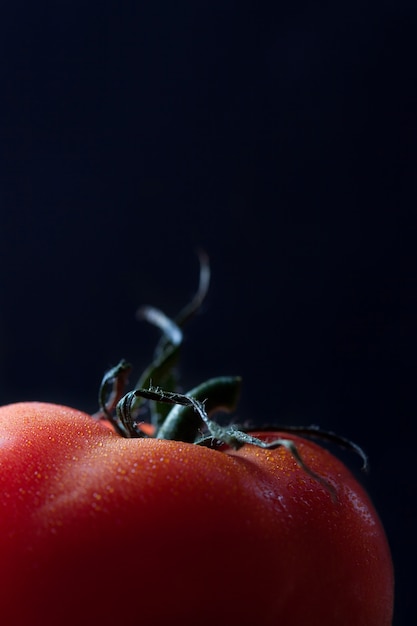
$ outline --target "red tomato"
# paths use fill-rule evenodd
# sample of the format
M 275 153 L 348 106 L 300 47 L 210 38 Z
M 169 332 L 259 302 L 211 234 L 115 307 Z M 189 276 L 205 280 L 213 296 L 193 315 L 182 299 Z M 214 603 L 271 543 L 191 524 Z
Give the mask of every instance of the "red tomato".
M 0 408 L 0 601 L 2 625 L 8 626 L 105 625 L 145 626 L 177 623 L 186 626 L 199 624 L 275 626 L 390 626 L 392 617 L 393 575 L 390 554 L 383 528 L 366 493 L 345 466 L 326 450 L 310 441 L 286 434 L 282 435 L 295 441 L 304 461 L 335 488 L 336 499 L 327 487 L 307 474 L 285 448 L 268 450 L 245 444 L 238 452 L 228 448 L 212 449 L 188 443 L 150 439 L 124 439 L 84 413 L 66 407 L 39 403 L 21 403 Z M 272 440 L 281 433 L 257 433 L 258 438 Z

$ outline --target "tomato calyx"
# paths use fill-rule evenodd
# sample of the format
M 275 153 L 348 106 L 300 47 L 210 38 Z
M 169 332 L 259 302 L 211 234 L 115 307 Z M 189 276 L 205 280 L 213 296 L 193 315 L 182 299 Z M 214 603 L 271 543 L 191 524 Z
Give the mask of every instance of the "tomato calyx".
M 325 486 L 335 498 L 334 488 L 327 480 L 312 470 L 304 461 L 292 438 L 278 437 L 272 441 L 266 441 L 251 434 L 255 429 L 242 427 L 235 424 L 223 426 L 209 416 L 219 411 L 230 412 L 236 408 L 241 386 L 241 378 L 237 376 L 216 377 L 201 384 L 184 394 L 176 392 L 175 368 L 183 340 L 182 327 L 199 309 L 207 293 L 210 277 L 210 271 L 207 256 L 200 252 L 200 278 L 197 292 L 189 304 L 173 319 L 155 307 L 147 306 L 138 309 L 136 316 L 156 326 L 163 334 L 156 348 L 153 360 L 140 377 L 133 390 L 125 393 L 128 377 L 133 367 L 124 359 L 104 374 L 99 391 L 99 410 L 93 417 L 109 422 L 117 434 L 126 438 L 152 438 L 178 441 L 221 449 L 222 445 L 235 449 L 250 445 L 265 449 L 274 449 L 282 447 L 288 450 L 301 468 L 309 475 Z M 274 426 L 256 427 L 257 432 L 264 430 L 294 434 L 335 443 L 358 454 L 362 458 L 363 469 L 367 469 L 367 458 L 364 452 L 357 444 L 332 432 L 323 430 L 315 426 Z M 150 421 L 143 420 L 144 414 L 150 415 Z

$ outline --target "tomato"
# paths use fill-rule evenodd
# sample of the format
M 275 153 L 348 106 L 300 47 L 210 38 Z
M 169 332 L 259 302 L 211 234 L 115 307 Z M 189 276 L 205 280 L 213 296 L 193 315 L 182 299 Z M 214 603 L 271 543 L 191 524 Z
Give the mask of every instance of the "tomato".
M 163 332 L 153 360 L 131 392 L 124 394 L 131 366 L 124 360 L 105 374 L 99 391 L 99 410 L 93 417 L 71 408 L 44 403 L 19 403 L 0 408 L 0 608 L 2 623 L 8 626 L 110 626 L 209 625 L 246 626 L 391 626 L 393 604 L 393 568 L 384 529 L 365 491 L 343 464 L 326 449 L 299 435 L 322 436 L 363 454 L 354 443 L 314 428 L 251 432 L 235 426 L 222 426 L 210 417 L 214 411 L 235 409 L 241 380 L 236 377 L 214 378 L 182 395 L 175 390 L 175 366 L 182 341 L 182 324 L 197 311 L 208 288 L 209 272 L 206 256 L 201 255 L 200 286 L 194 298 L 173 321 L 154 307 L 141 308 L 139 313 Z M 150 415 L 149 423 L 142 422 L 143 415 Z
M 222 443 L 209 448 L 191 443 L 143 437 L 125 438 L 103 423 L 75 409 L 44 403 L 18 403 L 0 408 L 0 602 L 2 623 L 8 626 L 100 625 L 143 626 L 176 623 L 186 626 L 201 624 L 275 626 L 390 626 L 392 617 L 393 575 L 390 552 L 381 522 L 367 494 L 343 463 L 322 446 L 290 433 L 253 432 L 263 443 L 282 437 L 294 442 L 311 474 L 307 473 L 288 448 L 265 449 L 248 443 L 236 450 Z

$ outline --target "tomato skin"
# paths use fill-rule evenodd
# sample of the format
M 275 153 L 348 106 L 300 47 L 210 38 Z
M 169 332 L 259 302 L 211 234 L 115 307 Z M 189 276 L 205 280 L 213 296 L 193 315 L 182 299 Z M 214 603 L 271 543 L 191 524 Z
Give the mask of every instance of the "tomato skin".
M 3 624 L 10 626 L 50 626 L 58 624 L 152 626 L 173 621 L 183 624 L 241 624 L 300 626 L 390 626 L 392 618 L 393 580 L 391 557 L 383 528 L 366 493 L 339 459 L 316 444 L 291 435 L 306 463 L 335 487 L 337 497 L 303 471 L 286 449 L 266 450 L 247 445 L 238 451 L 209 449 L 192 444 L 150 439 L 123 439 L 86 414 L 70 408 L 40 403 L 21 403 L 0 408 L 0 599 Z M 272 440 L 280 433 L 256 433 L 261 438 Z

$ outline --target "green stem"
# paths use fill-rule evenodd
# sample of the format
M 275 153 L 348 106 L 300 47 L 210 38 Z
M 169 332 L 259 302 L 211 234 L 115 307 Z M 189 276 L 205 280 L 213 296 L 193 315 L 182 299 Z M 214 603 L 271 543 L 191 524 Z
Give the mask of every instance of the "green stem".
M 240 391 L 241 383 L 241 377 L 218 377 L 210 380 L 196 387 L 186 394 L 187 396 L 204 405 L 205 412 L 209 415 L 215 412 L 221 411 L 230 412 L 236 408 Z M 178 404 L 172 408 L 156 435 L 160 439 L 171 439 L 183 441 L 194 442 L 197 437 L 202 425 L 201 415 L 195 411 L 195 407 L 194 403 L 184 405 Z

